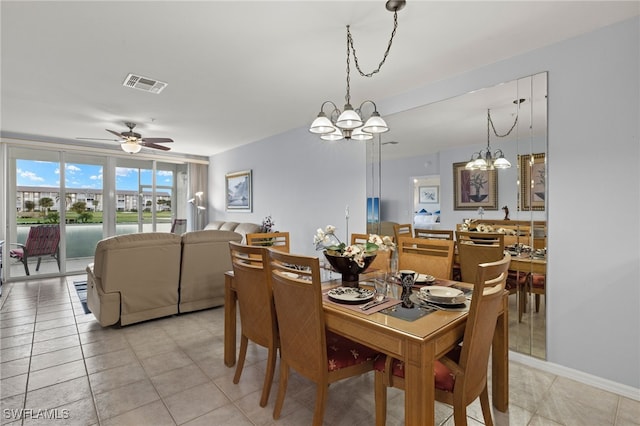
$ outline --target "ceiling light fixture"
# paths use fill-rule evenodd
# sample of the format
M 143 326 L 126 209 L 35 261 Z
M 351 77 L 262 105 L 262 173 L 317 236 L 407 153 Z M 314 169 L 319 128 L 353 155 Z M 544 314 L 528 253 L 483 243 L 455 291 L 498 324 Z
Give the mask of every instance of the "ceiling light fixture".
M 376 104 L 370 100 L 363 101 L 358 108 L 354 109 L 351 104 L 350 89 L 350 56 L 352 51 L 356 68 L 362 77 L 371 77 L 380 70 L 388 55 L 397 29 L 397 11 L 405 7 L 406 1 L 395 1 L 389 0 L 386 4 L 386 9 L 394 13 L 394 24 L 390 39 L 382 60 L 376 69 L 369 73 L 365 73 L 360 69 L 349 25 L 347 25 L 346 95 L 344 108 L 341 112 L 333 101 L 325 101 L 321 106 L 320 112 L 309 128 L 310 133 L 319 134 L 322 140 L 336 141 L 343 139 L 368 140 L 372 139 L 374 134 L 386 132 L 390 129 L 378 112 Z M 362 110 L 366 103 L 373 105 L 373 111 L 365 122 Z M 334 108 L 328 115 L 323 110 L 328 103 Z
M 505 158 L 503 152 L 499 149 L 492 153 L 490 146 L 490 128 L 492 128 L 496 137 L 505 137 L 509 135 L 516 126 L 518 119 L 517 114 L 513 124 L 507 133 L 502 135 L 499 135 L 496 130 L 490 114 L 490 109 L 487 109 L 487 147 L 481 151 L 473 153 L 469 162 L 466 164 L 465 169 L 470 170 L 483 170 L 506 169 L 511 167 L 511 163 Z
M 138 144 L 136 140 L 127 140 L 124 142 L 120 144 L 122 150 L 128 153 L 133 154 L 140 152 L 142 145 Z

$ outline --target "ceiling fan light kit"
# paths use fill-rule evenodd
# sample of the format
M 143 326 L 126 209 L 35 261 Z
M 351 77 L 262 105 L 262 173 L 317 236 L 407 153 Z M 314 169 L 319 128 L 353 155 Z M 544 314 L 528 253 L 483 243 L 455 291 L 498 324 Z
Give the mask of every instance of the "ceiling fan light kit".
M 112 141 L 120 142 L 121 149 L 125 152 L 132 154 L 140 152 L 143 146 L 144 147 L 168 151 L 171 149 L 158 143 L 170 143 L 174 141 L 169 138 L 143 138 L 141 134 L 133 131 L 137 124 L 130 122 L 123 123 L 127 126 L 129 130 L 124 132 L 118 132 L 113 130 L 105 129 L 106 130 L 119 138 Z M 82 138 L 77 139 L 98 140 L 112 140 L 110 139 Z
M 357 109 L 352 107 L 350 93 L 350 57 L 353 52 L 354 64 L 362 77 L 371 77 L 380 70 L 388 55 L 397 29 L 397 11 L 402 9 L 407 3 L 403 0 L 388 0 L 385 6 L 387 10 L 394 13 L 394 26 L 384 56 L 377 69 L 369 73 L 365 73 L 360 69 L 349 25 L 347 25 L 346 94 L 344 107 L 342 112 L 332 101 L 326 101 L 322 103 L 319 113 L 310 126 L 309 131 L 315 134 L 319 134 L 322 140 L 335 141 L 343 139 L 366 140 L 373 140 L 373 135 L 389 131 L 388 126 L 377 110 L 375 102 L 368 100 L 363 101 Z M 373 110 L 365 122 L 362 109 L 367 104 L 372 104 Z M 334 107 L 328 116 L 324 111 L 324 107 L 329 104 Z

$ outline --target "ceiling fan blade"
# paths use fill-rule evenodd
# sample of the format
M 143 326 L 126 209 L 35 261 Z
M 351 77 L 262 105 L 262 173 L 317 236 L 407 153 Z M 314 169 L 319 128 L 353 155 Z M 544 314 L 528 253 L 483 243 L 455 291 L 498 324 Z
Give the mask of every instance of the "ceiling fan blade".
M 106 141 L 121 142 L 121 140 L 119 139 L 115 139 L 97 138 L 88 138 L 78 137 L 75 139 L 84 140 L 95 140 Z
M 169 143 L 174 142 L 172 139 L 168 138 L 142 138 L 141 140 L 142 142 L 153 143 Z
M 123 135 L 118 132 L 112 130 L 106 129 L 105 130 L 117 136 L 122 139 L 126 139 Z
M 144 147 L 157 149 L 165 151 L 169 151 L 170 149 L 171 148 L 167 147 L 143 140 L 143 141 L 140 142 L 140 145 L 144 146 Z

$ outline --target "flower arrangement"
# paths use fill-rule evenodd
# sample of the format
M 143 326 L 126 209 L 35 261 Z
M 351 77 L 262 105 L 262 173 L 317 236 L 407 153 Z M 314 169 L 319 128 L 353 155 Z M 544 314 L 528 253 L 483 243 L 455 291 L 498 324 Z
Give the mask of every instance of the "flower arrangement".
M 389 236 L 381 237 L 375 234 L 370 234 L 366 243 L 360 244 L 347 245 L 339 240 L 335 233 L 336 228 L 329 224 L 325 229 L 319 228 L 314 237 L 314 243 L 317 250 L 325 250 L 327 254 L 331 255 L 351 258 L 360 267 L 364 267 L 364 258 L 375 255 L 379 249 L 385 251 L 395 249 L 395 245 Z
M 262 231 L 263 233 L 267 233 L 274 232 L 273 229 L 275 225 L 275 224 L 272 219 L 271 215 L 269 215 L 264 218 L 262 222 Z

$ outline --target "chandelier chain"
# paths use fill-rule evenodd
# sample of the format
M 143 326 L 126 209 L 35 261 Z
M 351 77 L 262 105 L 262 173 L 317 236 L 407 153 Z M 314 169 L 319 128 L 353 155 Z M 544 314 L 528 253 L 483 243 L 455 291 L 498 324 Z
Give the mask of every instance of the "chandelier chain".
M 498 137 L 502 138 L 507 136 L 512 132 L 516 125 L 518 120 L 518 115 L 516 115 L 515 121 L 511 127 L 505 134 L 501 135 L 497 133 L 496 129 L 491 117 L 490 112 L 488 112 L 488 120 L 493 130 L 494 134 Z
M 355 65 L 361 76 L 366 77 L 371 77 L 375 74 L 378 73 L 385 62 L 388 55 L 390 51 L 392 44 L 398 26 L 397 13 L 397 9 L 394 13 L 394 20 L 393 29 L 385 52 L 381 61 L 376 69 L 369 73 L 364 73 L 361 69 L 359 65 L 353 40 L 353 38 L 347 25 L 347 36 L 348 44 L 347 49 L 350 47 L 353 52 L 354 60 Z M 347 62 L 349 65 L 349 51 L 348 56 Z

